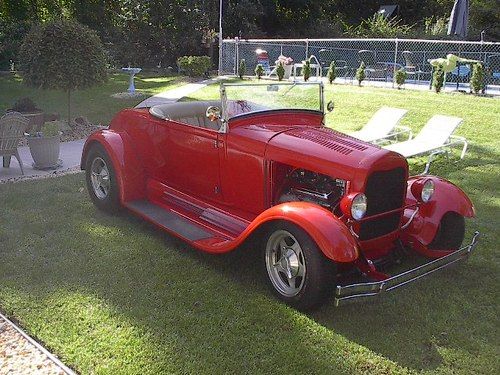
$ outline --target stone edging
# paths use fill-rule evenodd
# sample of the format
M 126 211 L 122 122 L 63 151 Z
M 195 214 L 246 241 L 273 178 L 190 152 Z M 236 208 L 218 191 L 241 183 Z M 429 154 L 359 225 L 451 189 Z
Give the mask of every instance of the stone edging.
M 2 326 L 0 326 L 0 330 L 6 331 L 11 328 L 10 332 L 11 336 L 15 335 L 14 339 L 15 343 L 10 342 L 15 350 L 19 346 L 23 346 L 21 354 L 20 353 L 14 354 L 14 358 L 12 361 L 20 360 L 15 357 L 30 354 L 30 360 L 32 356 L 36 356 L 36 350 L 37 350 L 43 354 L 39 358 L 41 362 L 38 365 L 36 371 L 42 373 L 61 373 L 69 375 L 76 375 L 76 373 L 65 365 L 55 356 L 47 350 L 1 313 L 0 314 L 0 322 L 4 321 Z M 23 368 L 15 368 L 17 367 L 21 367 L 21 363 L 19 363 L 13 369 L 19 370 L 19 374 L 23 374 Z M 54 368 L 50 369 L 50 363 L 52 362 L 57 368 L 57 372 Z M 7 357 L 6 348 L 0 354 Z M 36 349 L 34 352 L 26 343 L 27 342 Z M 44 366 L 49 368 L 45 371 L 41 370 Z M 47 366 L 47 357 L 50 361 Z M 8 326 L 6 328 L 3 325 Z

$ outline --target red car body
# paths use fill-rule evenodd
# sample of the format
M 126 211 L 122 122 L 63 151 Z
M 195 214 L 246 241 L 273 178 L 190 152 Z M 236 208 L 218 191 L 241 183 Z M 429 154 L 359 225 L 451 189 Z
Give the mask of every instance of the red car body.
M 451 255 L 450 262 L 468 255 L 476 241 L 459 254 L 457 248 L 438 248 L 431 246 L 447 213 L 454 213 L 462 217 L 475 216 L 473 204 L 464 192 L 450 182 L 434 176 L 408 176 L 408 163 L 401 155 L 345 135 L 324 126 L 324 115 L 321 111 L 301 110 L 266 110 L 240 114 L 228 120 L 224 132 L 155 116 L 146 108 L 124 110 L 117 114 L 107 130 L 101 130 L 88 137 L 82 156 L 82 168 L 88 168 L 90 150 L 97 145 L 103 148 L 112 164 L 119 203 L 165 230 L 185 240 L 198 249 L 212 253 L 225 253 L 233 250 L 271 223 L 286 222 L 297 226 L 313 240 L 325 258 L 337 265 L 340 270 L 358 269 L 375 281 L 371 290 L 386 288 L 379 283 L 392 278 L 376 270 L 374 263 L 389 256 L 399 247 L 410 248 L 429 258 L 444 258 Z M 358 221 L 348 216 L 349 196 L 360 192 L 366 195 L 368 203 L 367 215 Z M 334 209 L 322 203 L 320 194 L 314 191 L 314 178 L 339 189 Z M 425 203 L 418 197 L 419 187 L 423 180 L 434 181 L 434 193 L 431 200 Z M 365 295 L 373 295 L 367 291 L 344 294 L 339 285 L 336 304 Z M 163 211 L 171 215 L 169 220 L 161 217 Z M 290 178 L 295 174 L 299 175 L 295 181 Z M 313 199 L 320 196 L 319 204 Z M 395 280 L 398 287 L 402 280 Z M 289 194 L 295 198 L 286 200 Z

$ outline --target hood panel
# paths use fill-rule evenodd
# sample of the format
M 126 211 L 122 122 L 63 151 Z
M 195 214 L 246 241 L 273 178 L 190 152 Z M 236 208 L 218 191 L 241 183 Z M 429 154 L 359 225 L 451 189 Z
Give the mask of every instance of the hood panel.
M 325 127 L 314 128 L 310 127 L 296 127 L 277 134 L 270 140 L 266 149 L 266 159 L 277 161 L 286 164 L 347 180 L 353 180 L 355 176 L 366 174 L 372 169 L 390 169 L 401 166 L 407 169 L 406 159 L 395 153 L 382 149 L 378 146 L 363 142 L 347 135 Z
M 286 134 L 290 136 L 309 141 L 323 147 L 328 148 L 342 155 L 348 155 L 355 151 L 366 151 L 371 145 L 361 143 L 355 140 L 350 140 L 343 134 L 331 129 L 324 127 L 320 128 L 314 129 L 305 129 L 301 128 L 288 131 Z

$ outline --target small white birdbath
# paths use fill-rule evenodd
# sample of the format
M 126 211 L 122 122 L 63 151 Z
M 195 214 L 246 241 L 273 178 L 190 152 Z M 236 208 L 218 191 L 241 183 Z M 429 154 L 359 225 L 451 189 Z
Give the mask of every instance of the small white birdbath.
M 129 74 L 130 76 L 129 82 L 129 86 L 127 91 L 130 93 L 135 93 L 135 89 L 134 80 L 135 75 L 141 71 L 143 69 L 139 68 L 135 67 L 136 68 L 129 67 L 125 67 L 121 69 L 123 70 L 122 71 Z

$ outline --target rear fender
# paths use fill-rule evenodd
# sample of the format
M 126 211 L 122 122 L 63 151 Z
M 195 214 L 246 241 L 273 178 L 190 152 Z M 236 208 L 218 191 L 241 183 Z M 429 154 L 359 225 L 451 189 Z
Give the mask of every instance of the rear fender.
M 446 180 L 433 176 L 415 176 L 409 178 L 408 183 L 407 196 L 406 205 L 417 204 L 417 199 L 413 195 L 411 191 L 411 187 L 414 182 L 420 179 L 432 179 L 435 185 L 435 191 L 430 201 L 426 203 L 418 203 L 418 211 L 415 215 L 415 208 L 405 210 L 403 218 L 403 224 L 407 223 L 414 214 L 414 217 L 410 224 L 402 231 L 402 237 L 404 241 L 412 243 L 414 248 L 426 256 L 443 256 L 443 251 L 436 254 L 426 248 L 433 240 L 437 232 L 442 217 L 448 212 L 454 212 L 468 218 L 475 217 L 475 210 L 473 204 L 469 198 L 462 190 L 452 183 Z
M 259 215 L 251 224 L 245 232 L 252 232 L 257 228 L 268 222 L 280 220 L 284 220 L 291 222 L 300 227 L 309 234 L 326 257 L 336 262 L 352 262 L 357 259 L 359 254 L 357 243 L 355 239 L 343 222 L 336 217 L 329 211 L 315 204 L 304 202 L 289 202 L 271 207 Z
M 81 168 L 85 169 L 86 160 L 89 150 L 96 144 L 100 144 L 106 151 L 112 162 L 118 184 L 120 200 L 122 204 L 127 201 L 144 198 L 146 189 L 145 182 L 144 169 L 138 159 L 136 151 L 130 138 L 125 132 L 118 132 L 111 130 L 101 130 L 92 134 L 87 140 L 84 146 L 81 162 Z

